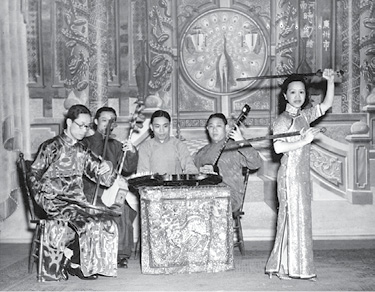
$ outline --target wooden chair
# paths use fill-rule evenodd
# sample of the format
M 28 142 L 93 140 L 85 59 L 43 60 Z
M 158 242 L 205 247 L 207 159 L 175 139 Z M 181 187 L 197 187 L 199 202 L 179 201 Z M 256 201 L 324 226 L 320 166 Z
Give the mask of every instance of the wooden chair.
M 19 155 L 17 162 L 17 167 L 19 174 L 20 180 L 20 184 L 24 194 L 27 207 L 30 217 L 30 223 L 35 224 L 35 230 L 34 232 L 30 250 L 28 266 L 28 272 L 32 274 L 34 262 L 37 262 L 37 278 L 38 282 L 42 282 L 42 262 L 43 258 L 42 254 L 43 250 L 43 245 L 45 233 L 45 229 L 46 217 L 41 210 L 36 210 L 37 206 L 36 205 L 28 184 L 28 165 L 32 162 L 24 160 L 24 154 L 21 152 Z
M 241 220 L 242 216 L 245 214 L 243 210 L 243 206 L 245 201 L 245 197 L 246 193 L 248 180 L 250 172 L 250 171 L 251 170 L 246 167 L 243 168 L 244 184 L 244 194 L 242 203 L 240 209 L 232 213 L 232 215 L 234 222 L 234 232 L 236 236 L 237 234 L 237 239 L 234 243 L 234 247 L 238 247 L 242 256 L 245 254 L 244 242 L 243 235 Z

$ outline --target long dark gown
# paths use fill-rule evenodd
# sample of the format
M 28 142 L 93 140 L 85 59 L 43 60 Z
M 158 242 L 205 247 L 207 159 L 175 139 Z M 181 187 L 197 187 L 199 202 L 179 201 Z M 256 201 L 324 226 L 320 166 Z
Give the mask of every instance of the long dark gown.
M 118 254 L 119 258 L 126 257 L 130 257 L 134 243 L 134 236 L 133 223 L 137 215 L 137 211 L 132 209 L 126 201 L 121 210 L 121 216 L 114 218 L 118 226 L 119 237 Z M 122 143 L 109 136 L 106 152 L 103 158 L 112 162 L 116 169 L 118 169 L 124 153 L 122 150 Z M 98 155 L 102 156 L 105 142 L 103 135 L 96 131 L 94 135 L 84 138 L 82 142 L 93 152 Z M 138 159 L 138 152 L 127 151 L 122 171 L 122 175 L 128 175 L 136 171 Z M 96 183 L 85 177 L 83 182 L 84 184 L 84 191 L 90 202 L 94 196 L 96 188 Z M 103 192 L 106 188 L 102 185 L 98 190 L 98 198 L 101 198 Z

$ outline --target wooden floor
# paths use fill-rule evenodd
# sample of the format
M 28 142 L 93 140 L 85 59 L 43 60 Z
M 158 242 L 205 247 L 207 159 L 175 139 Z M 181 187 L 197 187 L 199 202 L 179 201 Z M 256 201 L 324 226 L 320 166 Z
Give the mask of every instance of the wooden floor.
M 129 269 L 119 269 L 117 278 L 101 277 L 93 281 L 87 281 L 81 280 L 76 277 L 70 277 L 68 281 L 37 283 L 36 278 L 36 273 L 28 274 L 27 267 L 28 245 L 22 244 L 0 244 L 0 291 L 7 291 L 375 291 L 375 241 L 327 241 L 323 242 L 314 242 L 314 257 L 318 275 L 317 283 L 304 280 L 280 280 L 274 277 L 270 279 L 264 273 L 264 267 L 267 260 L 271 243 L 267 242 L 247 243 L 245 256 L 241 256 L 235 249 L 235 270 L 217 273 L 201 273 L 166 275 L 142 275 L 139 259 L 131 259 Z

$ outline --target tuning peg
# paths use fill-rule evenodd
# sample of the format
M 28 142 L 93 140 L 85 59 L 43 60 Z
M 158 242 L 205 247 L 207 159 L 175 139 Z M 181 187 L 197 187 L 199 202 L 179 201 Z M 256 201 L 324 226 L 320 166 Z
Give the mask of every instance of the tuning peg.
M 146 118 L 145 115 L 141 114 L 140 113 L 137 117 L 136 121 L 139 122 L 144 122 Z

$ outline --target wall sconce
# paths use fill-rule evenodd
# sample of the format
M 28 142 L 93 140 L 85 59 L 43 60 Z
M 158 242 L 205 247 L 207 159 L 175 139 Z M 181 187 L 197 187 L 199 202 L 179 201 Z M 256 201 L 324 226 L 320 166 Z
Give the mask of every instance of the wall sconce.
M 194 32 L 188 35 L 188 39 L 189 37 L 194 47 L 196 52 L 202 52 L 204 47 L 206 47 L 206 35 L 201 31 L 201 27 L 196 26 L 193 28 Z
M 243 37 L 241 34 L 242 40 L 242 47 L 244 43 L 245 43 L 252 53 L 255 49 L 259 44 L 259 36 L 258 32 L 252 32 L 248 31 Z

